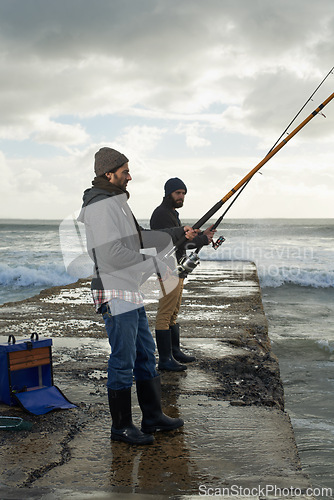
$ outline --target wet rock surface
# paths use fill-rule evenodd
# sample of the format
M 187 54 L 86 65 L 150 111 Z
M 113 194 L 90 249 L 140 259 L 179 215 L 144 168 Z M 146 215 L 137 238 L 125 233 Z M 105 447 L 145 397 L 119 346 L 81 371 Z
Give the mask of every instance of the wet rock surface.
M 127 495 L 177 498 L 181 495 L 198 495 L 207 488 L 256 487 L 260 484 L 299 488 L 304 492 L 310 483 L 301 469 L 289 417 L 284 411 L 284 395 L 277 358 L 272 353 L 256 270 L 252 263 L 203 263 L 187 281 L 179 319 L 181 327 L 181 343 L 186 350 L 196 356 L 196 361 L 188 365 L 187 371 L 180 373 L 161 372 L 163 409 L 169 416 L 180 416 L 186 421 L 183 428 L 167 433 L 156 433 L 153 446 L 139 447 L 110 441 L 110 418 L 106 394 L 106 369 L 109 351 L 102 319 L 93 312 L 88 280 L 64 287 L 55 287 L 22 302 L 6 304 L 0 308 L 1 343 L 5 343 L 10 333 L 19 338 L 28 338 L 33 331 L 41 337 L 53 338 L 53 360 L 54 382 L 77 408 L 68 410 L 54 411 L 42 416 L 29 415 L 16 406 L 0 405 L 0 415 L 19 416 L 34 424 L 29 431 L 0 431 L 0 463 L 1 467 L 0 498 L 96 498 L 110 498 Z M 156 307 L 156 291 L 151 290 L 146 299 L 146 308 L 150 326 L 153 332 Z M 141 416 L 133 386 L 133 410 L 135 423 L 140 424 Z

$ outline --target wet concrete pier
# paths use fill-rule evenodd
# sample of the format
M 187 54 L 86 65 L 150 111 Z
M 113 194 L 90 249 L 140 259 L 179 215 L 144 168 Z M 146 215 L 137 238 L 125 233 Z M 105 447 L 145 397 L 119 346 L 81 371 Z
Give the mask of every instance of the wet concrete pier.
M 78 408 L 52 412 L 42 416 L 29 415 L 17 407 L 0 404 L 0 415 L 20 416 L 34 425 L 29 431 L 0 431 L 0 499 L 34 498 L 45 499 L 93 499 L 153 498 L 188 499 L 208 495 L 227 498 L 308 498 L 310 483 L 301 467 L 289 416 L 284 410 L 284 393 L 279 372 L 279 364 L 271 349 L 255 265 L 244 262 L 203 262 L 187 280 L 179 319 L 182 330 L 182 345 L 197 358 L 184 373 L 161 373 L 164 411 L 171 416 L 180 416 L 186 421 L 183 428 L 167 433 L 156 433 L 154 445 L 139 447 L 110 441 L 110 420 L 106 392 L 106 366 L 109 348 L 101 318 L 95 315 L 90 296 L 89 282 L 83 281 L 64 287 L 51 288 L 32 298 L 0 307 L 0 343 L 4 343 L 12 332 L 18 339 L 29 337 L 32 332 L 53 339 L 53 358 L 54 382 Z M 150 290 L 146 298 L 149 321 L 153 332 L 156 307 L 155 291 Z M 139 424 L 141 417 L 134 386 L 133 391 L 134 422 Z

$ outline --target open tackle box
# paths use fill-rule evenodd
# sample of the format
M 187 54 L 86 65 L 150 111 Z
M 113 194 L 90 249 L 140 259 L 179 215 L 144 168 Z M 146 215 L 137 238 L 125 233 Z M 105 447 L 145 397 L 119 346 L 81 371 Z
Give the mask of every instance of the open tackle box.
M 53 385 L 52 348 L 52 339 L 41 339 L 40 341 L 37 333 L 33 333 L 30 338 L 17 341 L 13 335 L 9 335 L 7 344 L 0 344 L 0 402 L 10 405 L 19 405 L 28 412 L 37 415 L 44 414 L 56 409 L 60 409 L 75 408 L 76 406 L 69 401 L 60 390 L 59 388 Z

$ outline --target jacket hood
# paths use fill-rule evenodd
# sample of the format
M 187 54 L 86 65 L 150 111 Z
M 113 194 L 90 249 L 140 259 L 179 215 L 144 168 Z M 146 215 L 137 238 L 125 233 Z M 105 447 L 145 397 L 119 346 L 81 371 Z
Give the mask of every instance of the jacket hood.
M 96 202 L 101 200 L 107 197 L 110 197 L 114 195 L 102 189 L 93 187 L 94 188 L 89 188 L 84 191 L 83 198 L 83 202 L 82 207 L 85 207 L 92 202 Z
M 108 190 L 95 187 L 89 188 L 84 191 L 83 196 L 83 201 L 80 213 L 77 220 L 84 223 L 85 216 L 84 215 L 86 207 L 92 203 L 98 202 L 117 195 L 121 195 L 125 196 L 124 203 L 129 196 L 128 192 L 123 191 L 116 186 L 114 186 L 109 182 Z
M 101 177 L 95 177 L 92 183 L 92 188 L 86 189 L 83 196 L 83 207 L 87 206 L 89 203 L 99 201 L 102 199 L 112 196 L 119 195 L 126 195 L 128 200 L 130 195 L 129 195 L 128 191 L 124 190 L 117 186 L 111 183 L 107 180 Z

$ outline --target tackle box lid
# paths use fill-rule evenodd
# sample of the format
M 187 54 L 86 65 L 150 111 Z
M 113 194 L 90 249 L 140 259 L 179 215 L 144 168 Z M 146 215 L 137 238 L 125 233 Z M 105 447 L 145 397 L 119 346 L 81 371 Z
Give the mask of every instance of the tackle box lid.
M 57 386 L 50 386 L 26 391 L 13 394 L 14 398 L 18 401 L 19 405 L 25 410 L 35 415 L 41 415 L 59 409 L 63 409 L 76 408 L 76 405 L 72 404 L 61 391 Z

